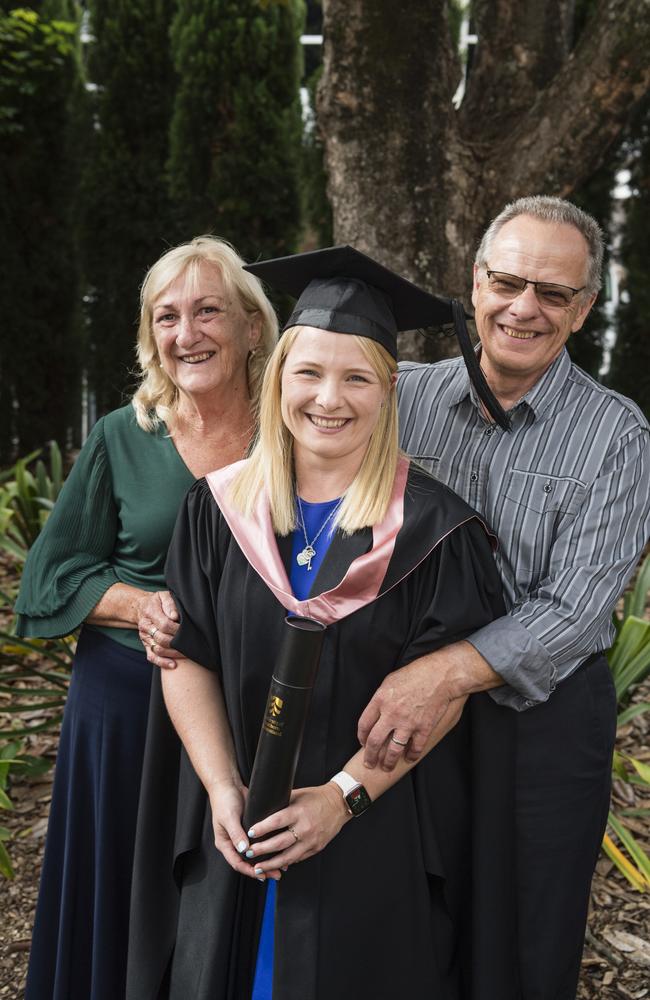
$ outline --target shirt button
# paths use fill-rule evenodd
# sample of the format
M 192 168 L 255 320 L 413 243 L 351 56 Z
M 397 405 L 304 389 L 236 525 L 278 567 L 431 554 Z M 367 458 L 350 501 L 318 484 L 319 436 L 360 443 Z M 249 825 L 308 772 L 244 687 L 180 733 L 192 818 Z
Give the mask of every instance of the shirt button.
M 492 434 L 493 430 L 493 429 L 491 426 L 486 428 L 484 433 L 485 433 L 486 436 L 490 436 Z
M 479 477 L 478 476 L 477 471 L 476 473 L 475 471 L 471 473 L 470 479 L 472 483 L 476 483 L 477 482 Z
M 552 486 L 550 482 L 546 482 L 543 488 L 544 492 L 548 495 L 552 490 Z

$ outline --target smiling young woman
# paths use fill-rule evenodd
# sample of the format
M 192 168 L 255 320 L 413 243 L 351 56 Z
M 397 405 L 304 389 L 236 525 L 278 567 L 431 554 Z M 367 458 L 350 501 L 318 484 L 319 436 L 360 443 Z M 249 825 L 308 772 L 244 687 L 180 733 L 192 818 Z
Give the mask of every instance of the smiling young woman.
M 471 509 L 398 451 L 395 388 L 397 330 L 425 324 L 441 305 L 433 297 L 348 247 L 280 261 L 280 269 L 299 270 L 304 290 L 266 369 L 261 393 L 259 438 L 248 459 L 209 475 L 189 492 L 176 526 L 166 574 L 182 620 L 173 644 L 183 655 L 176 670 L 161 675 L 167 708 L 194 768 L 182 767 L 178 789 L 167 789 L 174 806 L 139 834 L 143 895 L 147 865 L 154 921 L 139 920 L 127 1000 L 164 995 L 169 1000 L 270 1000 L 272 994 L 309 1000 L 354 1000 L 368 996 L 443 996 L 460 1000 L 463 971 L 473 966 L 484 1000 L 510 999 L 516 972 L 507 950 L 513 931 L 501 902 L 510 889 L 509 810 L 497 804 L 510 794 L 513 756 L 509 751 L 510 722 L 489 699 L 478 696 L 463 714 L 463 699 L 447 706 L 435 738 L 450 734 L 418 764 L 406 758 L 407 741 L 396 730 L 389 738 L 402 755 L 395 771 L 365 769 L 356 731 L 359 716 L 378 684 L 399 666 L 462 635 L 501 612 L 501 589 L 486 529 Z M 255 751 L 273 668 L 282 645 L 287 611 L 327 626 L 290 804 L 247 830 L 242 824 Z M 170 845 L 167 871 L 152 870 L 150 849 L 153 842 Z M 152 769 L 159 768 L 161 748 L 152 741 L 148 756 Z M 474 861 L 486 850 L 490 863 L 474 868 Z
M 398 456 L 396 399 L 395 394 L 396 361 L 382 345 L 362 336 L 344 336 L 300 325 L 286 330 L 270 359 L 265 375 L 260 407 L 260 438 L 249 463 L 232 486 L 233 502 L 249 515 L 263 483 L 272 500 L 275 530 L 285 535 L 295 526 L 295 482 L 304 500 L 327 500 L 346 493 L 336 521 L 343 531 L 351 532 L 374 522 L 386 513 Z M 339 430 L 318 429 L 309 416 L 332 415 L 332 402 L 336 411 L 344 414 L 345 422 Z M 315 470 L 321 496 L 311 495 L 310 478 Z M 322 395 L 323 380 L 329 383 L 326 394 L 335 386 L 335 396 Z M 311 476 L 300 475 L 307 466 Z

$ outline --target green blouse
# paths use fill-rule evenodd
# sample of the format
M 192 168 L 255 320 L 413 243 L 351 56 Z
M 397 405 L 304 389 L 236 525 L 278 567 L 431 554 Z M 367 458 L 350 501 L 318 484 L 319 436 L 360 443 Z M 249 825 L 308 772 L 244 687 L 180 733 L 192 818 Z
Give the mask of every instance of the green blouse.
M 120 582 L 151 592 L 165 588 L 164 565 L 180 502 L 195 479 L 179 455 L 163 424 L 151 434 L 140 429 L 130 404 L 98 420 L 69 475 L 45 527 L 29 552 L 15 609 L 17 613 L 17 634 L 26 637 L 51 637 L 65 635 L 81 624 L 112 584 Z M 136 629 L 90 626 L 133 649 L 143 649 Z

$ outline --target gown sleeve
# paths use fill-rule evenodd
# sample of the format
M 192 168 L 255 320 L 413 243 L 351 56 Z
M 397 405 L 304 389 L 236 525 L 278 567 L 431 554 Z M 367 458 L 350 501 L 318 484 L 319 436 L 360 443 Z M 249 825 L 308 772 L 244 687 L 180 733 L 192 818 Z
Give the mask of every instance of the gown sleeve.
M 478 519 L 474 518 L 458 527 L 443 540 L 413 575 L 414 605 L 417 610 L 413 618 L 413 629 L 401 656 L 401 666 L 427 653 L 467 637 L 476 629 L 481 627 L 504 613 L 502 586 L 486 532 Z
M 173 647 L 195 662 L 213 671 L 220 671 L 221 667 L 216 619 L 217 597 L 221 576 L 221 569 L 218 544 L 221 519 L 219 508 L 213 498 L 205 479 L 198 481 L 189 491 L 180 508 L 168 553 L 165 571 L 167 585 L 172 594 L 180 616 L 180 626 L 172 642 Z
M 16 633 L 23 637 L 54 637 L 68 634 L 82 623 L 109 587 L 119 581 L 111 562 L 118 526 L 118 515 L 113 493 L 111 471 L 105 446 L 103 418 L 95 426 L 74 465 L 47 521 L 27 557 L 15 610 L 17 614 Z

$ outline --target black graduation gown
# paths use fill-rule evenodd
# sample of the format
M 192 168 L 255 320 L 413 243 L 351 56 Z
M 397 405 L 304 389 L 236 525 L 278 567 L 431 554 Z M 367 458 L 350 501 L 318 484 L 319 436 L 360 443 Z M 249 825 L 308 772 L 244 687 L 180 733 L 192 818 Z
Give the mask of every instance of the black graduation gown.
M 512 874 L 513 713 L 497 706 L 485 695 L 472 696 L 459 724 L 415 769 L 375 802 L 363 816 L 348 823 L 322 853 L 289 869 L 279 884 L 276 923 L 274 1000 L 359 1000 L 418 996 L 446 1000 L 514 1000 L 518 997 Z M 413 465 L 404 494 L 404 519 L 378 598 L 327 628 L 295 786 L 325 783 L 358 750 L 357 719 L 386 674 L 423 654 L 464 637 L 502 612 L 501 587 L 484 524 L 461 499 Z M 157 689 L 152 707 L 134 877 L 128 999 L 245 1000 L 250 994 L 264 888 L 232 871 L 214 847 L 208 800 L 183 751 L 178 768 L 178 796 L 174 810 L 174 744 Z M 244 556 L 205 480 L 191 490 L 180 512 L 168 559 L 167 578 L 182 617 L 175 647 L 220 676 L 241 776 L 248 783 L 285 610 Z M 317 595 L 337 585 L 353 561 L 373 547 L 371 529 L 346 538 L 336 532 L 311 591 Z M 285 563 L 290 554 L 290 539 L 276 539 Z

